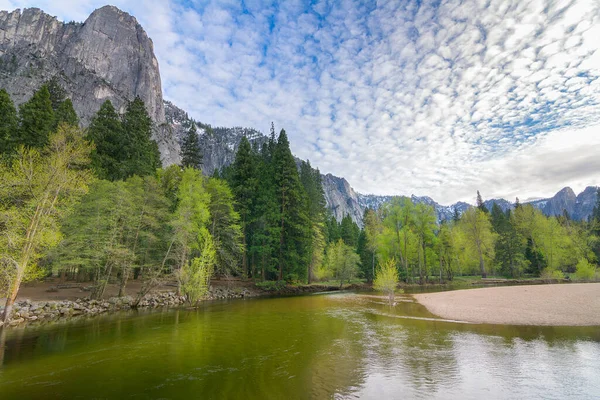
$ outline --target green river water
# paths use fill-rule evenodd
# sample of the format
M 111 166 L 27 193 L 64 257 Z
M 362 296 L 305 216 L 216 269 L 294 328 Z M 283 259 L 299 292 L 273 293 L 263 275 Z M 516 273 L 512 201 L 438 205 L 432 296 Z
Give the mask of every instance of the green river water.
M 437 320 L 418 304 L 406 301 L 392 308 L 376 298 L 348 293 L 207 303 L 198 309 L 181 309 L 119 314 L 52 325 L 5 330 L 3 364 L 0 368 L 0 399 L 326 399 L 335 398 L 398 399 L 600 399 L 600 327 L 565 328 L 476 325 Z

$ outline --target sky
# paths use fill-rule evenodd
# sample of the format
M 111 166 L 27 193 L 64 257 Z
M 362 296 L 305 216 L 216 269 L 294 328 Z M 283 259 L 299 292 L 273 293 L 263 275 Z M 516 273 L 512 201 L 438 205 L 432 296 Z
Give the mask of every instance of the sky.
M 426 195 L 445 205 L 462 200 L 473 202 L 478 189 L 484 198 L 526 199 L 551 196 L 566 185 L 579 192 L 589 185 L 600 185 L 600 2 L 596 0 L 546 1 L 541 0 L 413 1 L 273 1 L 115 0 L 111 3 L 135 16 L 152 38 L 161 71 L 164 95 L 199 121 L 217 126 L 246 126 L 268 132 L 271 122 L 288 133 L 293 152 L 324 172 L 345 177 L 358 193 Z M 91 12 L 106 2 L 93 0 L 0 0 L 0 10 L 36 6 L 64 21 L 84 21 Z

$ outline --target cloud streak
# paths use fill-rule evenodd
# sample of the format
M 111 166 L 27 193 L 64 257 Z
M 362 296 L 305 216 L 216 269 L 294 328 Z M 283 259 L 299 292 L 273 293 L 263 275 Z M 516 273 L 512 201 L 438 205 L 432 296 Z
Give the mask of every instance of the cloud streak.
M 478 188 L 486 197 L 519 195 L 523 198 L 550 195 L 564 185 L 600 184 L 595 156 L 598 152 L 600 129 L 600 7 L 595 0 L 555 1 L 452 1 L 430 2 L 395 1 L 361 2 L 348 1 L 284 2 L 243 1 L 145 1 L 117 0 L 114 4 L 136 16 L 153 39 L 161 68 L 165 95 L 200 121 L 222 126 L 243 125 L 267 131 L 271 120 L 289 133 L 294 152 L 325 171 L 344 176 L 360 192 L 428 195 L 444 203 L 471 199 Z M 79 2 L 43 0 L 37 6 L 66 20 L 83 20 L 101 2 L 89 0 Z M 31 1 L 0 1 L 2 8 L 30 6 Z

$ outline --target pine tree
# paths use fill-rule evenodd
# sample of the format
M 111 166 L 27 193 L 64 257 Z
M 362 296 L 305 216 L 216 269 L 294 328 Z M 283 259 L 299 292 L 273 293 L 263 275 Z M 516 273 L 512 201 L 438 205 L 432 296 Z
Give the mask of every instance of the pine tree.
M 341 237 L 341 228 L 335 217 L 336 216 L 331 215 L 327 218 L 326 222 L 327 228 L 327 243 L 337 242 Z
M 305 206 L 306 196 L 299 180 L 298 172 L 294 158 L 290 150 L 289 143 L 285 130 L 281 130 L 275 149 L 273 162 L 276 198 L 278 203 L 279 219 L 279 233 L 278 256 L 279 269 L 278 279 L 282 281 L 285 272 L 289 274 L 304 274 L 303 264 L 306 260 L 306 252 L 309 221 Z
M 368 283 L 373 281 L 373 267 L 374 253 L 370 250 L 368 245 L 367 234 L 365 230 L 361 230 L 358 238 L 357 251 L 359 255 L 361 262 L 361 268 L 362 276 L 367 279 Z
M 483 201 L 479 191 L 477 191 L 477 198 L 476 202 L 477 204 L 477 208 L 485 213 L 489 213 L 489 211 L 485 205 Z
M 148 114 L 144 103 L 140 97 L 136 97 L 134 101 L 130 102 L 127 107 L 122 123 L 123 129 L 125 135 L 124 146 L 125 159 L 123 161 L 125 176 L 128 177 L 134 175 L 144 176 L 155 174 L 157 169 L 161 167 L 160 155 L 157 144 L 152 138 L 152 121 Z
M 453 215 L 452 220 L 457 224 L 460 219 L 460 214 L 457 207 L 455 206 L 453 210 Z
M 247 138 L 244 136 L 241 141 L 232 167 L 232 173 L 231 186 L 236 198 L 236 208 L 240 216 L 243 235 L 243 243 L 246 248 L 251 241 L 251 226 L 254 208 L 257 201 L 257 185 L 258 185 L 256 161 L 250 144 Z M 248 276 L 248 253 L 244 252 L 242 261 L 243 275 Z
M 55 111 L 59 108 L 61 104 L 65 101 L 67 97 L 67 93 L 61 85 L 56 77 L 54 77 L 45 83 L 46 87 L 48 88 L 52 109 Z
M 110 100 L 106 100 L 101 107 L 92 120 L 87 132 L 87 139 L 95 143 L 95 149 L 92 153 L 92 167 L 100 178 L 113 181 L 126 178 L 123 162 L 126 158 L 126 154 L 124 150 L 125 138 L 121 121 Z
M 16 109 L 8 93 L 4 89 L 0 89 L 0 155 L 11 152 L 13 148 L 13 141 L 18 128 L 18 121 Z
M 55 119 L 49 92 L 48 87 L 45 85 L 35 92 L 31 99 L 21 105 L 19 109 L 19 115 L 20 125 L 14 145 L 23 145 L 27 147 L 34 147 L 41 148 L 48 144 L 49 133 L 53 130 L 55 123 Z
M 343 217 L 341 224 L 341 237 L 345 244 L 351 247 L 356 248 L 358 241 L 358 237 L 360 233 L 360 230 L 357 224 L 356 224 L 348 214 Z
M 57 109 L 55 109 L 55 129 L 60 123 L 65 123 L 72 126 L 79 126 L 79 119 L 74 109 L 71 99 L 66 99 L 58 105 Z
M 203 157 L 199 139 L 196 127 L 194 123 L 192 123 L 190 128 L 186 133 L 182 141 L 181 150 L 181 155 L 182 159 L 181 164 L 184 168 L 191 167 L 196 169 L 201 170 L 203 162 Z

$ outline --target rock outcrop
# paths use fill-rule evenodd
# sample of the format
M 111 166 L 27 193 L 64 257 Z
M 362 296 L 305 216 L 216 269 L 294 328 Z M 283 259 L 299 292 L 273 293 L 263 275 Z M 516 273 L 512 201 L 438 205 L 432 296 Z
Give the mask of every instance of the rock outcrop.
M 360 204 L 358 195 L 345 178 L 337 177 L 331 174 L 322 175 L 322 183 L 328 208 L 339 222 L 345 215 L 350 215 L 353 221 L 362 227 L 362 221 L 364 209 Z
M 172 130 L 174 136 L 180 141 L 192 124 L 196 125 L 200 141 L 200 145 L 203 151 L 203 165 L 202 170 L 205 175 L 212 175 L 214 171 L 229 165 L 234 161 L 236 152 L 242 137 L 246 136 L 251 143 L 260 146 L 269 139 L 261 133 L 253 128 L 235 127 L 231 128 L 221 127 L 211 127 L 193 119 L 187 113 L 170 102 L 165 101 L 165 113 L 167 122 Z
M 5 88 L 17 105 L 24 102 L 44 83 L 53 78 L 61 84 L 73 102 L 75 109 L 84 125 L 88 124 L 103 102 L 108 99 L 112 101 L 116 109 L 123 113 L 128 102 L 138 96 L 144 101 L 155 126 L 153 137 L 158 143 L 164 166 L 179 162 L 179 146 L 165 122 L 160 73 L 152 42 L 134 17 L 112 6 L 105 6 L 93 12 L 84 23 L 64 23 L 36 8 L 29 8 L 12 12 L 0 11 L 0 87 Z

